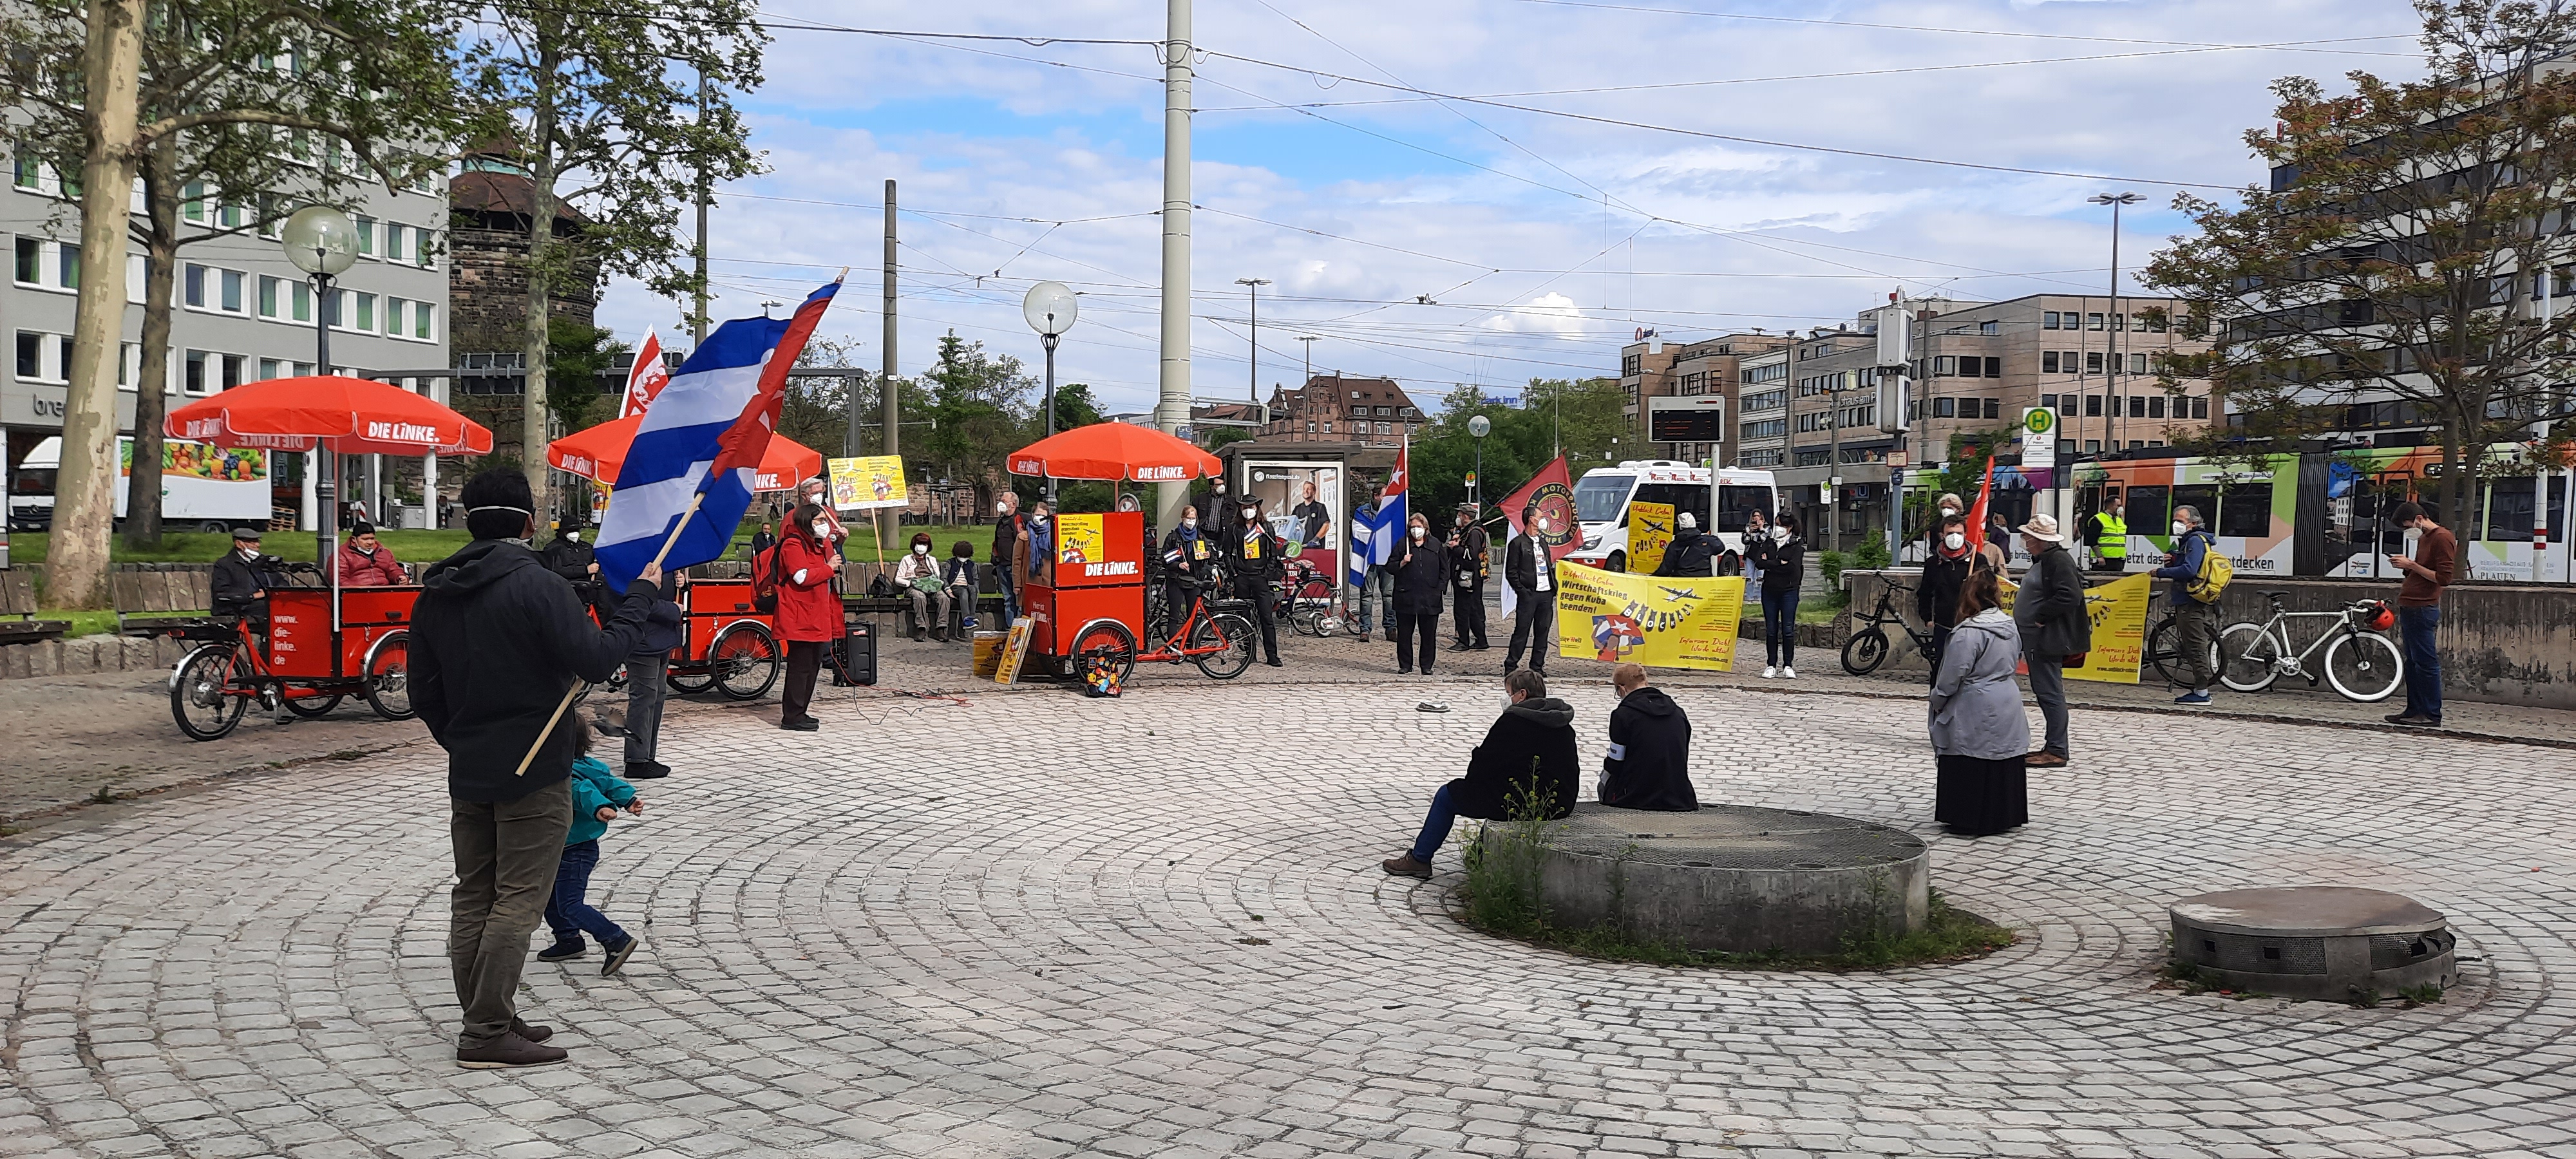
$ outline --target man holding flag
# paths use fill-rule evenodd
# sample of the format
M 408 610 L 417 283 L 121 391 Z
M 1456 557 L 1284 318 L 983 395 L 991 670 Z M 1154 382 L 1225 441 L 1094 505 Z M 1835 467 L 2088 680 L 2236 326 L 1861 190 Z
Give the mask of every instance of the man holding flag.
M 1401 451 L 1389 481 L 1374 504 L 1353 511 L 1351 550 L 1348 581 L 1358 595 L 1353 619 L 1359 643 L 1371 640 L 1371 601 L 1377 604 L 1375 621 L 1391 635 L 1394 630 L 1394 573 L 1390 567 L 1399 538 L 1405 535 L 1408 522 L 1407 491 L 1409 445 Z
M 1525 646 L 1529 651 L 1531 670 L 1543 673 L 1546 657 L 1554 649 L 1556 584 L 1552 573 L 1555 562 L 1578 547 L 1572 511 L 1570 471 L 1561 455 L 1503 501 L 1512 532 L 1505 551 L 1504 569 L 1514 626 L 1504 666 L 1506 676 L 1519 667 Z

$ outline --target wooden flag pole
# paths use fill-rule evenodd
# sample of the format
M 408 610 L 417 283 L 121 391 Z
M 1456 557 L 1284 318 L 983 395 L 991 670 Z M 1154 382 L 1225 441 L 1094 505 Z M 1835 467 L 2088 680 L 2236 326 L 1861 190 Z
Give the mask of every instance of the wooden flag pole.
M 577 677 L 567 690 L 514 772 L 514 776 L 523 776 L 535 757 L 586 683 Z M 649 566 L 658 568 L 667 557 L 703 499 L 703 492 L 693 495 L 682 516 Z

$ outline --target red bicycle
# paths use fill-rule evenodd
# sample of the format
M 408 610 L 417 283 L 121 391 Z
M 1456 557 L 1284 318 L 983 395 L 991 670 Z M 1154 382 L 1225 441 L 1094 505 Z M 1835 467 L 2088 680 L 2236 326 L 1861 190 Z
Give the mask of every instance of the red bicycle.
M 169 635 L 198 643 L 172 670 L 168 690 L 175 724 L 192 740 L 214 740 L 231 732 L 253 701 L 307 718 L 322 717 L 351 695 L 362 698 L 382 718 L 401 721 L 415 716 L 407 688 L 408 615 L 418 587 L 343 588 L 336 623 L 328 589 L 279 586 L 270 588 L 266 641 L 253 634 L 250 617 L 213 617 L 190 622 Z M 312 564 L 292 564 L 280 570 L 312 573 Z
M 1231 679 L 1246 670 L 1252 661 L 1257 638 L 1254 624 L 1241 611 L 1251 607 L 1247 600 L 1209 600 L 1205 592 L 1218 581 L 1192 585 L 1198 590 L 1185 620 L 1151 651 L 1139 654 L 1135 635 L 1121 622 L 1102 618 L 1085 625 L 1074 637 L 1068 670 L 1081 674 L 1100 664 L 1114 669 L 1116 679 L 1123 683 L 1138 661 L 1178 663 L 1186 658 L 1212 679 Z

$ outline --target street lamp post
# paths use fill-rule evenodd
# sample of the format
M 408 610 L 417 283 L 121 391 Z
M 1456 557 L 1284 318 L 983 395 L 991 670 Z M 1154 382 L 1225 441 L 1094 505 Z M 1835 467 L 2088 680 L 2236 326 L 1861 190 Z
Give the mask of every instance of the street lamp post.
M 1258 338 L 1258 317 L 1257 304 L 1258 288 L 1272 283 L 1269 279 L 1244 278 L 1236 280 L 1236 284 L 1247 287 L 1250 303 L 1250 350 L 1250 363 L 1249 376 L 1250 400 L 1257 405 L 1260 401 L 1257 378 Z
M 290 263 L 310 277 L 315 288 L 317 374 L 330 375 L 329 333 L 332 280 L 353 265 L 357 253 L 356 226 L 344 212 L 330 206 L 316 205 L 297 210 L 282 226 L 279 239 Z M 338 451 L 334 447 L 316 446 L 314 478 L 310 481 L 316 504 L 317 561 L 329 567 L 336 547 L 336 479 Z
M 1475 442 L 1475 473 L 1472 480 L 1470 501 L 1477 504 L 1479 515 L 1481 519 L 1481 453 L 1482 443 L 1491 430 L 1491 422 L 1485 415 L 1479 414 L 1469 417 L 1467 427 Z
M 2113 323 L 2121 323 L 2120 329 L 2125 330 L 2125 320 L 2118 306 L 2120 220 L 2122 208 L 2143 201 L 2143 197 L 2133 192 L 2098 194 L 2087 199 L 2088 203 L 2111 206 L 2112 211 L 2111 242 L 2110 296 L 2106 313 L 2106 347 L 2104 388 L 2106 399 L 2102 441 L 2106 452 L 2118 446 L 2111 433 L 2118 427 L 2119 416 L 2113 409 L 2123 406 L 2115 386 L 2122 369 L 2118 331 L 2110 328 Z M 2060 518 L 2066 517 L 2062 492 Z M 2076 444 L 2080 450 L 2080 418 Z M 2068 472 L 2072 470 L 2071 454 Z
M 1061 283 L 1046 281 L 1032 286 L 1025 297 L 1023 305 L 1025 320 L 1040 335 L 1046 358 L 1044 405 L 1046 435 L 1056 434 L 1055 381 L 1054 357 L 1060 338 L 1077 320 L 1079 307 L 1076 295 Z M 1045 482 L 1046 496 L 1051 505 L 1056 496 L 1056 482 L 1051 476 Z

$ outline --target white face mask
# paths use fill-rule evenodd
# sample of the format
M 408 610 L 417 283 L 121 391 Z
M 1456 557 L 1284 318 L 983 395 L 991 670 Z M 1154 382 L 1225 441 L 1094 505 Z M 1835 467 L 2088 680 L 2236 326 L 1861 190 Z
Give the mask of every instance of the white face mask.
M 826 521 L 817 520 L 811 524 L 811 530 L 818 539 L 829 538 L 829 525 Z
M 1411 536 L 1417 542 L 1425 539 L 1427 535 L 1427 529 L 1420 527 L 1415 527 L 1411 529 Z
M 914 554 L 922 556 L 927 556 L 930 550 L 928 545 L 916 544 L 913 548 Z
M 1242 511 L 1242 518 L 1248 522 L 1256 520 L 1259 514 L 1257 509 L 1247 508 Z
M 1007 514 L 1009 509 L 1007 504 L 1002 502 L 997 502 L 994 509 L 997 515 Z
M 1194 516 L 1183 518 L 1183 527 L 1189 529 L 1195 529 L 1198 525 L 1198 519 Z
M 580 533 L 576 531 L 567 531 L 564 537 L 568 542 L 577 543 L 580 541 Z
M 1785 543 L 1790 536 L 1788 529 L 1784 527 L 1774 527 L 1771 532 L 1772 538 L 1779 543 Z
M 1963 548 L 1965 543 L 1964 533 L 1951 532 L 1944 535 L 1944 545 L 1951 550 L 1959 550 Z
M 2189 532 L 2190 526 L 2187 522 L 2180 520 L 2174 520 L 2171 525 L 2174 536 L 2181 536 Z
M 1945 518 L 1958 514 L 1958 509 L 1949 505 L 1943 505 L 1940 509 L 1940 514 Z

